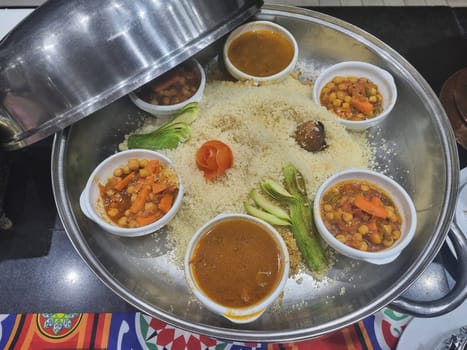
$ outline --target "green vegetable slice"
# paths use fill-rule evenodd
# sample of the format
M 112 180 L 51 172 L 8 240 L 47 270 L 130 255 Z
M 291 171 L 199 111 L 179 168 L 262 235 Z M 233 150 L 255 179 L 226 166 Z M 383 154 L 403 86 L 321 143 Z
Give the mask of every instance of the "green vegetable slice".
M 250 191 L 250 197 L 255 203 L 257 207 L 252 206 L 246 203 L 244 205 L 247 212 L 274 225 L 282 225 L 276 222 L 288 223 L 295 238 L 298 247 L 303 256 L 305 261 L 311 270 L 319 273 L 324 272 L 328 265 L 321 239 L 316 230 L 312 216 L 312 207 L 307 195 L 305 181 L 302 175 L 295 166 L 289 164 L 283 169 L 284 181 L 284 186 L 272 180 L 265 180 L 260 185 L 262 190 L 271 198 L 275 200 L 281 205 L 287 207 L 288 212 L 274 204 L 255 190 Z
M 128 149 L 141 148 L 154 150 L 167 149 L 176 149 L 180 143 L 183 143 L 190 139 L 191 135 L 189 125 L 197 119 L 199 115 L 199 110 L 197 101 L 189 104 L 180 110 L 173 119 L 165 123 L 155 130 L 146 134 L 138 134 L 130 135 L 127 141 Z
M 272 214 L 266 212 L 253 206 L 246 203 L 244 203 L 245 211 L 246 209 L 247 213 L 251 215 L 261 219 L 273 225 L 284 226 L 289 226 L 291 225 L 290 221 L 283 219 L 280 218 Z

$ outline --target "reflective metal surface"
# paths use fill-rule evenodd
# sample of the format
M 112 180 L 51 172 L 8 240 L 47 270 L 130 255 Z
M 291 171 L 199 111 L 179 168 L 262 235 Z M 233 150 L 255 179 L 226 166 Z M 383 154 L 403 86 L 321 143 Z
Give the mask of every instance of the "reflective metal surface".
M 50 0 L 36 10 L 7 35 L 0 45 L 0 147 L 7 149 L 17 149 L 37 141 L 75 122 L 107 105 L 185 60 L 206 47 L 257 12 L 263 1 L 247 0 L 218 1 L 214 0 L 108 0 L 90 1 L 80 0 L 72 1 Z
M 444 241 L 452 221 L 459 180 L 459 167 L 455 140 L 446 115 L 437 97 L 419 73 L 399 54 L 371 35 L 347 23 L 319 13 L 295 8 L 269 5 L 261 9 L 257 19 L 274 21 L 287 28 L 297 39 L 300 49 L 299 65 L 318 71 L 342 60 L 363 60 L 382 67 L 392 73 L 399 91 L 399 98 L 390 118 L 369 133 L 369 139 L 377 150 L 376 161 L 379 167 L 404 187 L 412 197 L 417 209 L 418 227 L 413 241 L 394 263 L 377 266 L 340 257 L 328 275 L 329 283 L 318 283 L 305 272 L 287 282 L 280 306 L 267 311 L 259 320 L 247 325 L 235 325 L 208 311 L 195 302 L 187 287 L 182 270 L 171 264 L 169 247 L 166 235 L 149 236 L 138 240 L 117 238 L 104 233 L 83 216 L 79 208 L 79 196 L 89 174 L 100 160 L 116 151 L 124 135 L 134 130 L 141 120 L 141 115 L 128 98 L 122 98 L 56 135 L 52 157 L 52 177 L 54 193 L 60 217 L 73 245 L 99 278 L 121 297 L 144 312 L 177 326 L 194 332 L 227 339 L 270 341 L 298 340 L 322 335 L 355 322 L 394 302 L 410 287 L 432 262 Z M 444 311 L 456 306 L 460 298 L 465 297 L 465 278 L 445 306 Z M 466 236 L 454 234 L 453 239 L 458 240 L 457 249 L 466 248 Z M 404 300 L 401 306 L 420 308 L 427 305 L 414 302 L 410 304 Z M 467 259 L 460 259 L 461 271 L 467 271 Z

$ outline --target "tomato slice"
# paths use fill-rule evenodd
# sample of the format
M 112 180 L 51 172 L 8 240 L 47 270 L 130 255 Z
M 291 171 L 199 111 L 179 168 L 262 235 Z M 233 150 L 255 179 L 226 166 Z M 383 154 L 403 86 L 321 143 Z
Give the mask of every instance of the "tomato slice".
M 198 150 L 196 156 L 196 163 L 199 169 L 204 172 L 204 177 L 209 180 L 225 173 L 226 170 L 232 167 L 233 163 L 233 155 L 229 146 L 218 140 L 211 140 L 204 143 Z

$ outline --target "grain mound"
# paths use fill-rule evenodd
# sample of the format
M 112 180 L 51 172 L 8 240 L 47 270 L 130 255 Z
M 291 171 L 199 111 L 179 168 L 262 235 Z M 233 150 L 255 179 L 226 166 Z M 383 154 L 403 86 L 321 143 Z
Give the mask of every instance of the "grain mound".
M 284 166 L 290 163 L 296 166 L 306 179 L 308 192 L 311 200 L 322 182 L 336 172 L 350 167 L 371 168 L 372 153 L 364 133 L 351 133 L 338 123 L 335 116 L 312 101 L 312 87 L 292 78 L 288 78 L 281 83 L 256 87 L 241 83 L 215 81 L 207 84 L 204 97 L 200 104 L 200 117 L 191 126 L 192 139 L 173 150 L 162 151 L 173 160 L 176 171 L 180 173 L 185 189 L 185 196 L 181 209 L 167 227 L 174 244 L 174 261 L 181 266 L 188 242 L 195 231 L 209 219 L 221 213 L 232 212 L 244 212 L 243 204 L 247 199 L 249 191 L 253 188 L 259 188 L 259 182 L 267 177 L 279 181 Z M 234 157 L 234 165 L 225 175 L 213 181 L 206 181 L 201 171 L 196 168 L 195 157 L 196 151 L 206 140 L 218 139 L 231 147 Z M 319 120 L 325 125 L 328 147 L 323 152 L 311 153 L 303 149 L 295 142 L 294 135 L 297 125 L 312 118 Z M 291 255 L 291 273 L 297 273 L 300 255 L 291 235 L 285 235 Z M 151 131 L 154 127 L 147 123 L 138 133 Z

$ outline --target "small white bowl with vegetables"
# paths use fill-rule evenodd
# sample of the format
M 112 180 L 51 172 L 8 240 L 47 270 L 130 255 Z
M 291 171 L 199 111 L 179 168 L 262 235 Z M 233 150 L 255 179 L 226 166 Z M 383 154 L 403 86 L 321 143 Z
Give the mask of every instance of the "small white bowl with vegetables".
M 155 151 L 140 149 L 119 152 L 103 160 L 92 172 L 80 196 L 80 206 L 84 214 L 107 232 L 124 237 L 136 237 L 150 234 L 164 227 L 176 214 L 182 202 L 184 190 L 181 178 L 176 172 L 170 159 Z
M 331 66 L 321 72 L 314 83 L 313 98 L 316 103 L 324 107 L 337 116 L 337 120 L 349 130 L 361 131 L 377 125 L 387 118 L 390 114 L 397 101 L 397 88 L 393 76 L 387 71 L 375 65 L 366 62 L 354 61 L 346 61 Z
M 402 186 L 389 177 L 374 171 L 365 169 L 348 169 L 337 173 L 330 177 L 321 185 L 316 194 L 313 207 L 314 219 L 318 230 L 326 242 L 338 252 L 348 257 L 379 265 L 390 263 L 395 260 L 411 241 L 414 236 L 417 224 L 417 216 L 415 206 L 409 195 Z
M 198 102 L 202 100 L 206 82 L 206 78 L 204 70 L 200 63 L 194 59 L 190 59 L 165 73 L 129 94 L 131 101 L 139 108 L 157 117 L 165 118 L 169 118 L 175 115 L 183 108 L 193 102 Z

